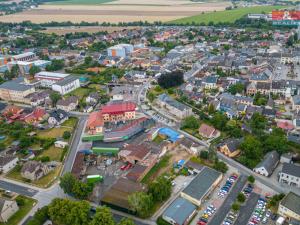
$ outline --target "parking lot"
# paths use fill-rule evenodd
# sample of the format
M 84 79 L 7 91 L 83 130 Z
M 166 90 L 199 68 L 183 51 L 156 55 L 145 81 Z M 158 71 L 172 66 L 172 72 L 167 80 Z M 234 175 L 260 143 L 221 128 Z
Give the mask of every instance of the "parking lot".
M 247 180 L 247 177 L 243 175 L 240 175 L 235 184 L 232 188 L 227 197 L 224 201 L 220 208 L 217 208 L 217 212 L 216 214 L 208 224 L 211 225 L 217 225 L 222 224 L 226 216 L 230 210 L 232 205 L 235 201 L 237 197 L 237 196 L 242 190 Z

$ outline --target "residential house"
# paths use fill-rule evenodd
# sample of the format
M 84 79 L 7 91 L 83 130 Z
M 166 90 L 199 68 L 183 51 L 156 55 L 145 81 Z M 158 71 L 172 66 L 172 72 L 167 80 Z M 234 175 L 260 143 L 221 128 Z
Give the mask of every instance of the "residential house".
M 93 92 L 89 94 L 86 98 L 86 103 L 91 104 L 89 105 L 94 105 L 98 103 L 100 99 L 100 95 L 96 92 Z
M 296 95 L 292 97 L 291 100 L 292 105 L 292 109 L 297 111 L 298 113 L 300 110 L 300 95 Z
M 294 192 L 290 192 L 280 201 L 277 213 L 281 216 L 287 219 L 300 221 L 300 203 L 299 205 L 300 200 L 300 196 L 294 193 Z
M 76 96 L 70 96 L 64 99 L 59 100 L 56 105 L 57 109 L 59 109 L 69 112 L 75 110 L 77 108 L 79 101 L 78 102 L 78 97 Z
M 2 115 L 8 119 L 10 119 L 19 118 L 23 112 L 24 110 L 24 109 L 18 106 L 14 105 L 10 105 L 6 106 L 2 113 Z
M 196 212 L 197 208 L 194 204 L 191 203 L 187 200 L 181 197 L 177 197 L 167 208 L 162 214 L 162 218 L 169 223 L 175 225 L 184 225 L 189 224 L 190 220 L 192 219 Z
M 160 94 L 162 95 L 159 95 L 156 102 L 160 107 L 165 108 L 167 109 L 169 113 L 180 119 L 182 119 L 189 116 L 193 114 L 192 110 L 193 109 L 171 98 L 169 95 L 165 94 Z
M 49 166 L 43 163 L 36 161 L 27 161 L 23 166 L 21 170 L 21 176 L 32 181 L 38 180 L 39 179 L 46 175 L 50 172 L 50 170 Z
M 220 131 L 219 131 L 213 127 L 208 125 L 204 123 L 202 123 L 199 128 L 199 133 L 201 136 L 209 139 L 219 137 L 220 135 Z
M 8 155 L 9 156 L 0 156 L 0 172 L 2 173 L 6 173 L 8 172 L 16 166 L 18 162 L 18 158 L 17 157 Z
M 217 76 L 209 76 L 205 77 L 202 81 L 202 85 L 204 89 L 215 89 L 217 88 L 217 84 L 218 78 Z
M 93 135 L 98 134 L 102 134 L 103 132 L 104 123 L 103 118 L 101 111 L 97 111 L 99 112 L 92 112 L 89 116 L 86 127 L 88 133 Z
M 68 142 L 64 141 L 58 141 L 60 140 L 54 142 L 55 147 L 60 148 L 64 148 L 68 146 L 69 145 Z
M 55 110 L 54 110 L 49 113 L 49 116 L 48 121 L 49 125 L 55 126 L 60 125 L 64 122 L 69 119 L 69 117 L 68 113 L 63 110 L 59 109 Z
M 11 216 L 13 216 L 19 209 L 19 208 L 16 201 L 14 200 L 10 200 L 2 198 L 0 198 L 0 222 L 4 223 L 8 223 L 7 222 Z
M 288 185 L 291 186 L 300 187 L 300 166 L 295 164 L 287 163 L 283 163 L 283 166 L 281 172 L 279 172 L 279 183 L 283 183 Z
M 217 146 L 219 151 L 225 155 L 231 158 L 235 157 L 240 154 L 240 150 L 239 147 L 241 143 L 241 139 L 235 139 L 231 138 L 233 139 L 228 139 L 226 140 L 222 143 Z
M 279 154 L 275 151 L 271 151 L 266 154 L 264 158 L 253 170 L 255 172 L 261 175 L 268 177 L 272 174 L 276 167 L 279 161 Z
M 27 123 L 31 124 L 35 124 L 39 123 L 45 119 L 46 119 L 47 115 L 47 113 L 45 109 L 41 108 L 35 108 L 32 112 L 28 114 L 24 117 L 24 121 Z

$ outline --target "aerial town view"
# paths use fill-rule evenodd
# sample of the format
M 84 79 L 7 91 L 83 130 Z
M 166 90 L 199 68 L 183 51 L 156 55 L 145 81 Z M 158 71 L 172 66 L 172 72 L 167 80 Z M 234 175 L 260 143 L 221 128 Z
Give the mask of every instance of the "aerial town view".
M 0 0 L 0 225 L 300 225 L 300 0 L 65 0 Z

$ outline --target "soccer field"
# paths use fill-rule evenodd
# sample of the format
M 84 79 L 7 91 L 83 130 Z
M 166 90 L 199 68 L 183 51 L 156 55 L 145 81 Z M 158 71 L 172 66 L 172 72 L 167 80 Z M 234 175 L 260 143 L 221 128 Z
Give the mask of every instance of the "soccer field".
M 251 7 L 228 10 L 215 12 L 203 13 L 199 15 L 188 17 L 183 18 L 172 21 L 170 21 L 171 23 L 182 24 L 192 23 L 193 22 L 197 24 L 203 23 L 207 24 L 210 22 L 218 23 L 219 22 L 234 22 L 237 20 L 250 13 L 261 13 L 263 12 L 268 13 L 275 9 L 280 9 L 285 7 L 283 6 L 259 6 L 255 7 Z

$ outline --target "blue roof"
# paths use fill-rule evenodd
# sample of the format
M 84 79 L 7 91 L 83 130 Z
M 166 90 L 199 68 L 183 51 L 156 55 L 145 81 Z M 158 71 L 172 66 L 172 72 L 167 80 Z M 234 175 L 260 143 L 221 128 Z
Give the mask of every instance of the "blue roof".
M 174 130 L 166 127 L 159 129 L 158 133 L 164 135 L 168 137 L 168 139 L 172 142 L 176 142 L 179 138 L 180 134 Z
M 163 217 L 167 217 L 172 219 L 172 220 L 176 221 L 177 224 L 181 224 L 179 225 L 185 224 L 186 221 L 196 209 L 196 206 L 191 203 L 187 200 L 183 198 L 179 197 L 178 196 L 172 203 L 165 211 L 163 214 Z

